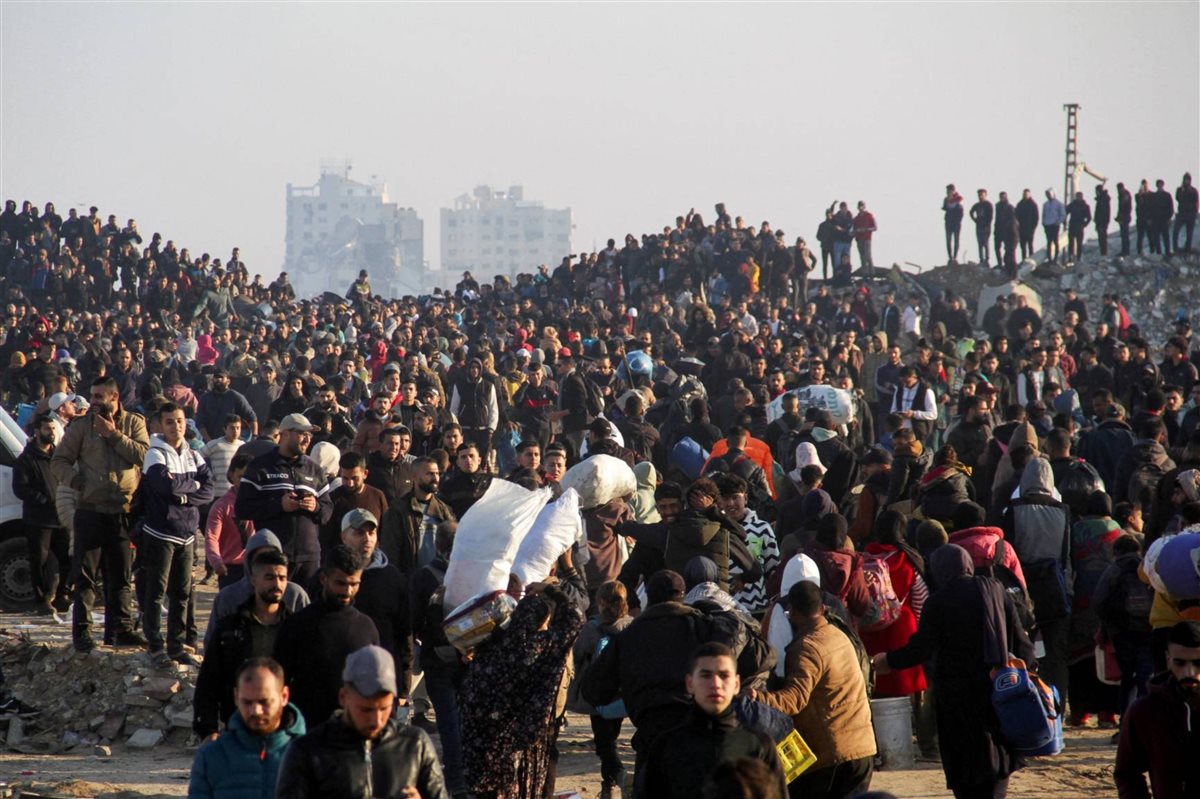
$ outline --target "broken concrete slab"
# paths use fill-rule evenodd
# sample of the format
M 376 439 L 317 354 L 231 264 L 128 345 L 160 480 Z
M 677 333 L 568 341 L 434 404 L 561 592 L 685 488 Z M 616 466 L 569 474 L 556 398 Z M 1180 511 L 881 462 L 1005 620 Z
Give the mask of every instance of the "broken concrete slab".
M 129 747 L 134 748 L 152 748 L 162 742 L 164 735 L 163 731 L 144 727 L 135 731 L 126 742 Z

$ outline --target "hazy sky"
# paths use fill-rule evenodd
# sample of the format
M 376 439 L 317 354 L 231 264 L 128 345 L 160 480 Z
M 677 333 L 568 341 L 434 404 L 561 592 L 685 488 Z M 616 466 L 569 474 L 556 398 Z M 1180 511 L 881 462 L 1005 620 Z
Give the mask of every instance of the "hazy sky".
M 315 184 L 322 157 L 350 158 L 356 177 L 384 176 L 393 199 L 416 208 L 426 222 L 426 258 L 438 265 L 438 210 L 478 184 L 524 184 L 527 198 L 575 209 L 575 250 L 659 228 L 693 205 L 709 219 L 718 200 L 756 226 L 761 219 L 811 239 L 829 201 L 864 199 L 877 216 L 876 263 L 944 261 L 940 208 L 944 183 L 955 182 L 962 192 L 1062 188 L 1066 102 L 1080 102 L 1082 160 L 1114 180 L 1164 177 L 1173 189 L 1183 171 L 1200 168 L 1200 64 L 1194 42 L 1200 23 L 1199 3 L 1012 3 L 628 5 L 80 4 L 0 2 L 0 196 L 66 207 L 92 204 L 193 249 L 224 257 L 235 243 L 252 271 L 273 278 L 283 261 L 286 183 Z

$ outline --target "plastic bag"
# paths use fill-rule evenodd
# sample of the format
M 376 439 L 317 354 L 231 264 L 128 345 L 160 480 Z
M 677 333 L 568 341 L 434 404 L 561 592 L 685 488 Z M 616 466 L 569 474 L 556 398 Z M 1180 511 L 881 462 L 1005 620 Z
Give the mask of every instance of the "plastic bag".
M 1176 535 L 1154 541 L 1145 559 L 1145 571 L 1155 589 L 1176 599 L 1200 599 L 1200 532 L 1182 532 Z
M 583 535 L 583 528 L 579 505 L 579 493 L 573 488 L 568 488 L 558 500 L 543 507 L 529 532 L 521 542 L 510 571 L 521 580 L 522 585 L 543 581 L 547 578 L 557 559 Z
M 459 523 L 445 578 L 445 606 L 456 608 L 471 598 L 483 593 L 506 590 L 513 562 L 521 542 L 532 526 L 538 513 L 553 493 L 547 488 L 531 491 L 504 480 L 493 480 L 485 493 L 463 516 Z
M 802 416 L 810 407 L 830 411 L 835 425 L 843 425 L 854 419 L 854 403 L 850 392 L 824 385 L 813 385 L 787 391 L 799 398 L 799 409 Z M 768 403 L 766 411 L 768 424 L 783 415 L 782 395 Z
M 573 488 L 579 493 L 579 508 L 585 510 L 601 506 L 618 497 L 631 496 L 636 490 L 636 477 L 632 469 L 623 460 L 607 455 L 597 455 L 588 458 L 572 467 L 564 475 L 561 482 L 563 489 Z

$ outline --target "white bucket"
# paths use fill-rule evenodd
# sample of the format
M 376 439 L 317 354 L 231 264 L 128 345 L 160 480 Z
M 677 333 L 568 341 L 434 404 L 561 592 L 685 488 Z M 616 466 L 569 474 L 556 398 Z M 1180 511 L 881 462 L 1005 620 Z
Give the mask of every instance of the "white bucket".
M 878 755 L 882 762 L 882 769 L 901 769 L 910 768 L 914 765 L 912 719 L 912 706 L 910 697 L 872 699 L 870 703 Z

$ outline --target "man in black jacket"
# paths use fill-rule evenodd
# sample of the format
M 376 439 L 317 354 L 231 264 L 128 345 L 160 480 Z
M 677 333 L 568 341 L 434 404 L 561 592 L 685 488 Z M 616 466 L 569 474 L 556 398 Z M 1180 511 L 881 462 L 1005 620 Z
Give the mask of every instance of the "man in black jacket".
M 1130 254 L 1130 227 L 1133 211 L 1133 197 L 1123 183 L 1117 183 L 1117 212 L 1115 220 L 1118 224 L 1121 238 L 1121 255 L 1126 256 Z
M 348 655 L 364 646 L 379 644 L 379 634 L 373 621 L 351 604 L 360 589 L 364 564 L 358 554 L 344 545 L 337 545 L 325 555 L 320 572 L 320 596 L 310 605 L 288 618 L 280 627 L 274 647 L 274 657 L 284 668 L 293 703 L 300 709 L 305 719 L 316 725 L 328 719 L 338 706 L 339 672 Z
M 320 559 L 319 527 L 329 521 L 332 511 L 328 480 L 318 463 L 304 454 L 315 428 L 302 414 L 290 414 L 280 422 L 280 439 L 278 447 L 251 462 L 239 486 L 234 513 L 240 519 L 253 521 L 257 528 L 268 528 L 278 536 L 290 561 L 290 579 L 304 584 L 314 576 Z
M 439 481 L 438 499 L 449 506 L 455 518 L 460 518 L 484 494 L 491 483 L 492 475 L 481 469 L 481 457 L 478 447 L 472 442 L 465 442 L 459 447 L 455 456 L 455 462 L 445 479 Z
M 380 522 L 378 547 L 403 574 L 409 575 L 433 558 L 432 533 L 438 523 L 455 518 L 450 508 L 436 496 L 440 480 L 440 468 L 433 458 L 423 457 L 414 461 L 412 466 L 414 479 L 412 492 L 390 505 Z
M 356 509 L 345 514 L 341 520 L 341 543 L 358 553 L 365 564 L 360 588 L 355 598 L 355 607 L 372 619 L 379 633 L 380 645 L 391 654 L 399 671 L 399 697 L 408 698 L 411 681 L 413 648 L 407 577 L 388 561 L 387 557 L 378 547 L 378 519 L 368 510 Z
M 37 614 L 51 615 L 57 607 L 64 611 L 69 603 L 69 589 L 65 574 L 69 566 L 69 544 L 67 530 L 62 526 L 56 510 L 54 480 L 50 470 L 50 459 L 54 450 L 56 433 L 55 424 L 49 415 L 39 415 L 32 424 L 34 433 L 15 462 L 12 477 L 12 491 L 22 502 L 22 519 L 25 526 L 31 577 L 34 586 Z
M 1014 277 L 1016 273 L 1016 247 L 1019 236 L 1019 230 L 1014 207 L 1009 201 L 1007 193 L 1002 191 L 995 206 L 994 245 L 994 250 L 998 265 L 1002 265 Z
M 969 217 L 975 222 L 977 242 L 979 247 L 980 263 L 985 266 L 989 266 L 989 243 L 994 213 L 993 205 L 987 198 L 987 192 L 984 188 L 977 191 L 978 201 L 970 208 Z
M 247 576 L 254 593 L 234 614 L 223 617 L 214 623 L 197 679 L 193 700 L 193 729 L 200 738 L 211 740 L 217 737 L 219 725 L 227 722 L 236 709 L 234 698 L 235 679 L 242 663 L 251 658 L 268 657 L 272 654 L 281 624 L 292 614 L 283 599 L 287 584 L 287 559 L 280 551 L 268 548 L 254 559 Z
M 1037 229 L 1039 218 L 1039 210 L 1037 202 L 1032 198 L 1032 191 L 1024 188 L 1022 198 L 1015 207 L 1015 216 L 1018 226 L 1021 256 L 1022 260 L 1033 257 L 1034 251 L 1034 236 Z
M 428 799 L 449 799 L 436 751 L 424 730 L 402 725 L 393 713 L 399 695 L 394 663 L 387 651 L 377 646 L 366 646 L 346 656 L 338 696 L 339 712 L 288 747 L 280 768 L 276 796 L 280 799 L 352 799 L 363 795 Z

